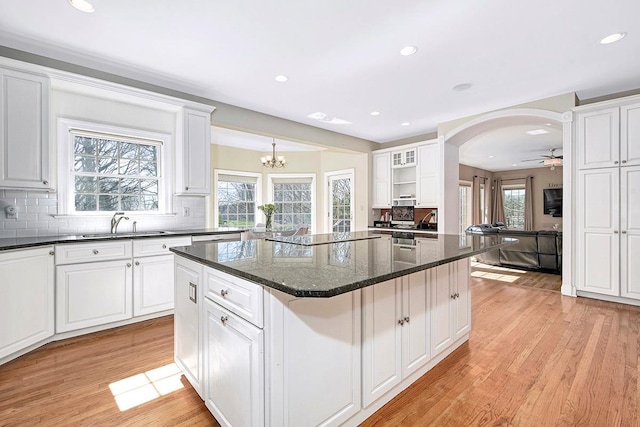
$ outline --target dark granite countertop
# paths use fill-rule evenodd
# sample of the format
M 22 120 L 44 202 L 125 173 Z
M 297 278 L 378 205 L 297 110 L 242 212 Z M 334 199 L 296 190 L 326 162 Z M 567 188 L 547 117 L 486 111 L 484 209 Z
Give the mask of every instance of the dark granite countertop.
M 243 229 L 228 227 L 222 227 L 220 228 L 198 229 L 190 229 L 167 231 L 141 231 L 134 233 L 129 233 L 125 232 L 112 235 L 108 233 L 88 233 L 77 235 L 44 236 L 32 237 L 0 238 L 0 251 L 50 245 L 54 244 L 75 243 L 97 241 L 106 241 L 116 239 L 133 239 L 184 236 L 220 234 L 230 234 L 242 232 Z
M 416 235 L 413 239 L 365 231 L 350 234 L 364 239 L 310 246 L 266 240 L 253 240 L 218 243 L 195 243 L 188 247 L 178 247 L 170 249 L 177 254 L 205 265 L 277 290 L 299 297 L 330 297 L 371 285 L 512 244 L 516 240 L 493 235 Z M 379 238 L 365 238 L 373 234 Z

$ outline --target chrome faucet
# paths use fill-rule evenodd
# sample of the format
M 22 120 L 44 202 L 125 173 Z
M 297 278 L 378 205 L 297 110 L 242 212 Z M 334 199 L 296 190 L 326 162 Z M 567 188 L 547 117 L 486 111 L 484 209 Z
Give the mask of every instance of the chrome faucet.
M 117 228 L 119 224 L 122 219 L 129 220 L 129 217 L 125 216 L 122 216 L 126 213 L 122 212 L 115 212 L 112 218 L 111 219 L 111 233 L 113 234 L 117 233 Z

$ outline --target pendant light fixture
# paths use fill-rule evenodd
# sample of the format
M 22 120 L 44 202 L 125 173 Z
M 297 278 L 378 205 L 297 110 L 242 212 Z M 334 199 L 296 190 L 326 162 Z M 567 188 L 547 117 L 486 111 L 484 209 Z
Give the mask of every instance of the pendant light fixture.
M 264 167 L 271 168 L 284 168 L 286 165 L 286 159 L 282 156 L 276 156 L 276 146 L 275 139 L 273 139 L 272 146 L 272 155 L 269 155 L 261 157 L 261 161 Z

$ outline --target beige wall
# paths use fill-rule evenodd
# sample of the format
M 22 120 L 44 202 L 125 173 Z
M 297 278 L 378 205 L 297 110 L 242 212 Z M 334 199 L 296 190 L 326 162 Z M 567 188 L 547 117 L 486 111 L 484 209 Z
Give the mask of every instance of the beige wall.
M 355 230 L 366 230 L 367 224 L 367 208 L 369 204 L 368 191 L 368 154 L 361 153 L 339 152 L 329 150 L 297 152 L 277 152 L 287 158 L 287 167 L 283 169 L 265 169 L 260 162 L 260 157 L 267 153 L 213 144 L 211 148 L 212 166 L 212 184 L 214 179 L 213 170 L 218 169 L 258 173 L 262 175 L 262 203 L 266 203 L 269 193 L 267 175 L 278 174 L 314 173 L 316 177 L 316 210 L 315 214 L 316 222 L 314 232 L 321 233 L 326 231 L 326 221 L 325 202 L 327 194 L 324 173 L 350 169 L 354 170 L 354 200 Z M 209 201 L 209 211 L 213 212 L 215 201 L 215 189 Z

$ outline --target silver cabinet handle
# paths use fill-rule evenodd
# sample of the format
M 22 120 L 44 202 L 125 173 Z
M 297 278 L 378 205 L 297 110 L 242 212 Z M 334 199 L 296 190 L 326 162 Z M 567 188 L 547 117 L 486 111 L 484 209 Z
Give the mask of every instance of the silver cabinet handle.
M 408 317 L 404 317 L 404 322 L 408 324 L 410 320 L 410 318 Z
M 188 191 L 189 189 L 188 185 L 187 187 L 186 185 L 185 190 Z
M 620 163 L 625 164 L 627 163 L 627 160 L 621 160 L 623 161 Z
M 194 282 L 189 282 L 189 288 L 190 286 L 189 293 L 189 298 L 192 302 L 197 304 L 197 284 L 192 283 Z
M 220 294 L 224 299 L 228 295 L 229 291 L 224 289 L 223 288 L 220 292 Z
M 456 295 L 454 294 L 452 294 L 451 297 L 451 299 L 456 299 Z
M 46 180 L 44 180 L 43 183 L 44 185 L 48 185 L 50 183 Z
M 53 255 L 56 253 L 53 251 L 49 251 L 49 255 Z
M 623 234 L 626 234 L 627 232 L 628 231 L 624 230 L 620 232 Z
M 165 245 L 164 243 L 162 246 L 163 249 L 166 249 L 167 247 L 166 243 Z
M 619 164 L 619 162 L 618 161 L 614 161 L 614 164 Z
M 126 265 L 129 269 L 132 265 L 131 263 L 127 263 Z
M 614 234 L 618 234 L 620 232 L 618 230 L 614 230 Z
M 402 319 L 401 318 L 398 322 L 399 325 L 402 326 L 404 325 L 404 320 Z
M 136 266 L 139 266 L 140 264 L 139 260 L 138 262 L 137 260 L 135 263 Z
M 228 321 L 228 316 L 221 316 L 220 321 L 221 319 L 222 324 L 226 326 L 226 325 Z
M 96 249 L 94 249 L 93 252 L 93 254 L 97 255 L 98 253 L 99 255 L 99 251 Z

